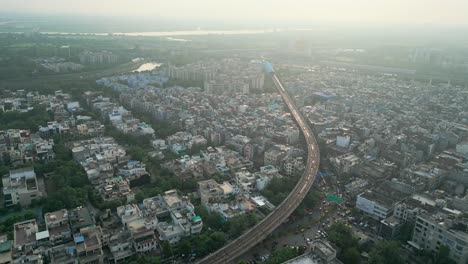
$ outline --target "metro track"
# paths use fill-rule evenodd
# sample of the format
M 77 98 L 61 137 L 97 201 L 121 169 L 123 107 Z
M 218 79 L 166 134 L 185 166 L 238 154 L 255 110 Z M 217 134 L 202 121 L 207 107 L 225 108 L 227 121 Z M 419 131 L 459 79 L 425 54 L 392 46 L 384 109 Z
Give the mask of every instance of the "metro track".
M 236 239 L 222 248 L 200 260 L 198 263 L 205 263 L 209 264 L 222 263 L 230 263 L 263 240 L 287 219 L 302 201 L 311 188 L 316 176 L 319 167 L 320 155 L 317 142 L 313 133 L 306 121 L 291 98 L 274 72 L 270 72 L 270 76 L 274 82 L 277 89 L 287 106 L 289 110 L 303 134 L 307 145 L 307 162 L 305 172 L 291 192 L 282 203 L 275 208 L 269 215 L 252 228 Z

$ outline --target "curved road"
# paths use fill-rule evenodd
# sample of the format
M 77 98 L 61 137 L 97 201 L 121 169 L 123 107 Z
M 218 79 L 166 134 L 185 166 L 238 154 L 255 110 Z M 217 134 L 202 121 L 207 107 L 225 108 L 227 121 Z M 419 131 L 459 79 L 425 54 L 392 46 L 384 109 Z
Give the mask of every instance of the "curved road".
M 274 72 L 270 73 L 275 85 L 305 137 L 308 152 L 307 165 L 304 173 L 292 191 L 284 201 L 278 206 L 264 219 L 251 229 L 238 238 L 222 248 L 199 261 L 199 263 L 229 263 L 239 257 L 248 250 L 263 240 L 280 225 L 285 221 L 301 202 L 309 191 L 315 179 L 318 169 L 320 159 L 318 145 L 314 136 L 310 128 L 305 120 L 277 77 Z

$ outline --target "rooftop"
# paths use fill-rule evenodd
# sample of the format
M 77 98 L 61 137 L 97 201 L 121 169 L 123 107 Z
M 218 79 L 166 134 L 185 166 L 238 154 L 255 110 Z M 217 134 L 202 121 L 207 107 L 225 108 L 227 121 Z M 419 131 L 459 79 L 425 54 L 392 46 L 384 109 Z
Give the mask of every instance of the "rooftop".
M 65 208 L 61 210 L 49 213 L 46 213 L 44 216 L 46 223 L 60 222 L 65 219 L 68 219 L 68 212 Z
M 89 211 L 86 207 L 79 207 L 77 208 L 69 211 L 69 217 L 72 228 L 79 228 L 95 224 L 94 220 Z
M 169 207 L 173 207 L 173 206 L 178 204 L 182 201 L 181 200 L 179 196 L 175 190 L 165 191 L 164 199 Z
M 35 219 L 31 220 L 29 220 L 22 222 L 21 222 L 14 224 L 14 246 L 17 247 L 21 247 L 24 245 L 30 244 L 36 241 L 36 237 L 35 235 L 38 231 L 38 227 Z

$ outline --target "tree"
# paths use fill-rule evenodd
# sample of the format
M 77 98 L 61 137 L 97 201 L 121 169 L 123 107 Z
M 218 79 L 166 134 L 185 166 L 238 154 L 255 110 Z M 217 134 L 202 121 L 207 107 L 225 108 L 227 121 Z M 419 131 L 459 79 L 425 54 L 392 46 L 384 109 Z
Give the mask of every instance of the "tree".
M 207 217 L 205 223 L 206 221 L 207 226 L 215 230 L 221 230 L 223 227 L 223 218 L 217 213 L 213 212 Z
M 23 216 L 23 217 L 25 220 L 34 219 L 36 218 L 36 214 L 35 213 L 31 211 L 27 211 Z
M 399 243 L 395 241 L 384 241 L 377 243 L 370 253 L 369 264 L 402 264 L 406 262 L 403 260 Z
M 332 225 L 329 230 L 329 240 L 337 246 L 337 247 L 341 249 L 340 253 L 337 257 L 346 264 L 360 263 L 360 253 L 358 249 L 358 243 L 357 239 L 353 236 L 351 228 L 348 227 L 342 223 L 338 222 L 333 224 Z
M 269 264 L 279 264 L 287 261 L 298 256 L 298 251 L 294 248 L 288 247 L 284 247 L 273 252 L 272 256 L 268 259 L 266 263 Z
M 0 110 L 0 130 L 9 129 L 28 129 L 34 132 L 38 131 L 39 126 L 47 123 L 52 117 L 46 110 L 44 106 L 34 105 L 34 110 L 23 113 L 17 112 L 19 111 L 14 111 L 4 112 Z
M 246 216 L 244 215 L 239 215 L 232 218 L 227 221 L 227 232 L 231 238 L 235 238 L 241 235 L 244 230 L 248 227 L 248 224 L 246 220 Z
M 43 201 L 43 205 L 44 211 L 49 212 L 56 211 L 64 208 L 69 209 L 75 208 L 79 206 L 84 205 L 88 202 L 88 191 L 83 188 L 74 188 L 67 186 L 50 195 Z
M 5 175 L 9 173 L 9 168 L 6 166 L 0 166 L 0 176 L 4 177 L 2 176 Z M 1 181 L 0 184 L 1 186 Z
M 225 234 L 222 232 L 214 232 L 208 237 L 210 238 L 209 243 L 207 246 L 211 253 L 212 252 L 220 248 L 224 245 L 226 241 Z
M 405 222 L 407 223 L 404 223 L 399 231 L 397 238 L 401 243 L 405 243 L 410 240 L 411 240 L 412 236 L 412 233 L 414 226 L 415 225 L 409 222 Z
M 342 223 L 338 222 L 337 223 L 333 223 L 329 230 L 329 240 L 335 244 L 338 247 L 344 251 L 345 249 L 352 248 L 357 248 L 358 244 L 357 240 L 353 236 L 351 228 L 348 227 Z
M 445 245 L 441 245 L 438 252 L 437 253 L 434 257 L 434 263 L 437 264 L 456 264 L 456 261 L 455 261 L 449 257 L 450 253 L 450 249 L 446 246 Z
M 192 246 L 191 244 L 188 240 L 184 240 L 184 241 L 180 243 L 179 247 L 177 249 L 177 255 L 183 256 L 187 256 L 191 254 L 192 250 Z
M 350 247 L 352 248 L 347 248 L 343 253 L 343 263 L 346 264 L 356 264 L 360 263 L 360 254 L 359 250 L 354 247 Z
M 172 247 L 168 241 L 166 240 L 164 240 L 161 246 L 162 248 L 163 253 L 165 257 L 169 257 L 173 255 L 173 252 Z
M 251 227 L 258 223 L 259 220 L 257 215 L 254 213 L 253 213 L 247 216 L 247 223 L 248 227 Z
M 262 195 L 266 197 L 272 204 L 277 205 L 281 203 L 287 196 L 294 187 L 296 183 L 296 179 L 292 177 L 288 177 L 278 178 L 274 177 L 276 178 L 273 178 L 269 185 L 262 191 Z

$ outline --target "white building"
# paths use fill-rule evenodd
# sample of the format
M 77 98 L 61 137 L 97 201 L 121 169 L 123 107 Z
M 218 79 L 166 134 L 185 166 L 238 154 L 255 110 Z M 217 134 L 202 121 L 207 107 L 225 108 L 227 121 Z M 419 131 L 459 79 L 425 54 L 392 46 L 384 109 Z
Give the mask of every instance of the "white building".
M 67 103 L 66 107 L 68 111 L 70 111 L 74 109 L 79 109 L 80 107 L 80 106 L 79 102 L 71 102 Z
M 463 154 L 463 155 L 467 155 L 468 153 L 468 141 L 463 141 L 465 142 L 458 143 L 456 146 L 456 152 Z
M 361 159 L 357 156 L 351 153 L 349 153 L 337 157 L 335 158 L 330 158 L 330 161 L 335 168 L 336 168 L 339 173 L 350 173 L 353 168 L 357 165 L 361 163 Z
M 344 148 L 348 148 L 350 144 L 350 136 L 337 136 L 336 143 L 337 146 L 340 147 Z
M 370 190 L 357 196 L 356 204 L 356 208 L 366 213 L 370 216 L 374 218 L 379 220 L 384 219 L 391 215 L 393 208 L 393 204 L 391 200 L 383 195 L 377 194 Z
M 164 196 L 160 196 L 144 199 L 143 204 L 144 210 L 141 214 L 155 216 L 158 218 L 155 226 L 160 241 L 167 241 L 172 244 L 178 243 L 182 238 L 198 234 L 202 231 L 203 223 L 201 217 L 195 214 L 195 208 L 188 198 L 184 196 L 180 197 L 174 189 L 169 191 L 165 192 Z
M 10 206 L 18 204 L 22 206 L 29 206 L 32 201 L 41 199 L 43 195 L 38 186 L 37 179 L 36 175 L 33 168 L 23 168 L 19 169 L 10 171 L 9 175 L 5 175 L 2 177 L 3 189 L 4 200 L 5 206 Z
M 459 264 L 463 264 L 467 263 L 468 257 L 468 234 L 466 230 L 466 224 L 457 219 L 461 213 L 450 209 L 445 209 L 446 213 L 439 212 L 435 214 L 423 213 L 418 215 L 414 229 L 412 241 L 409 244 L 418 249 L 423 249 L 436 255 L 442 245 L 447 246 L 450 250 L 450 257 Z M 457 228 L 457 224 L 461 224 L 465 228 Z
M 246 170 L 242 170 L 240 171 L 235 173 L 234 176 L 236 183 L 241 190 L 245 193 L 250 193 L 256 186 L 256 179 L 255 175 Z

